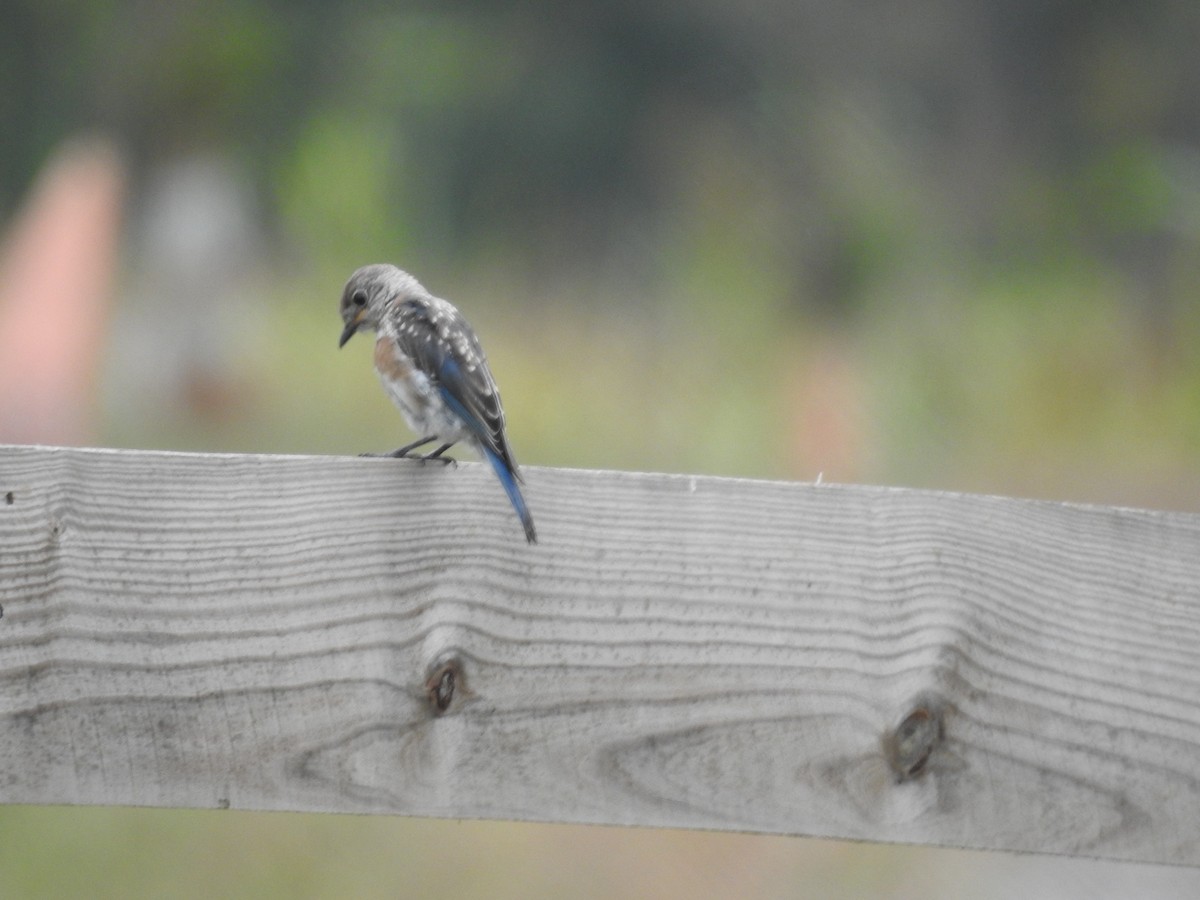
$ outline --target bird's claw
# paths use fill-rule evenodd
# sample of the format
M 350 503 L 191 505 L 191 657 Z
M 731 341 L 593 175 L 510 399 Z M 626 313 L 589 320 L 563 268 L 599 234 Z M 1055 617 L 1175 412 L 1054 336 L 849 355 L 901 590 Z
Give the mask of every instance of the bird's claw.
M 357 455 L 361 458 L 383 458 L 406 459 L 422 463 L 438 463 L 456 468 L 458 464 L 457 459 L 440 455 L 420 455 L 407 452 L 404 447 L 399 450 L 382 453 L 374 452 L 364 452 Z
M 431 454 L 405 456 L 397 458 L 408 458 L 423 464 L 428 463 L 438 463 L 451 466 L 457 468 L 457 460 L 453 458 L 440 455 L 440 452 Z

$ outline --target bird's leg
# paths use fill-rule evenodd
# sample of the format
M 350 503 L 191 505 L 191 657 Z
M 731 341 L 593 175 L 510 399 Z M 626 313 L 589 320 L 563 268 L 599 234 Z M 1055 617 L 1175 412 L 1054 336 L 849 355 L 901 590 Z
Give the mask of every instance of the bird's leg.
M 413 442 L 385 455 L 395 458 L 409 458 L 424 459 L 425 457 L 420 455 L 412 456 L 412 451 L 429 443 L 436 439 L 436 434 Z
M 425 445 L 436 439 L 436 435 L 417 440 L 392 452 L 379 454 L 373 453 L 365 453 L 360 455 L 371 457 L 406 458 L 412 459 L 423 463 L 431 461 L 447 465 L 457 465 L 457 461 L 452 458 L 441 456 L 453 446 L 454 442 L 445 443 L 430 453 L 422 455 L 411 452 Z
M 360 456 L 367 457 L 406 458 L 414 450 L 435 440 L 436 436 L 429 436 L 411 443 L 391 452 L 381 453 L 373 453 L 369 452 L 360 454 Z M 437 452 L 442 452 L 447 448 L 443 448 Z
M 454 442 L 450 442 L 442 445 L 432 452 L 417 458 L 424 462 L 433 461 L 457 467 L 457 461 L 453 458 L 441 456 L 453 446 Z

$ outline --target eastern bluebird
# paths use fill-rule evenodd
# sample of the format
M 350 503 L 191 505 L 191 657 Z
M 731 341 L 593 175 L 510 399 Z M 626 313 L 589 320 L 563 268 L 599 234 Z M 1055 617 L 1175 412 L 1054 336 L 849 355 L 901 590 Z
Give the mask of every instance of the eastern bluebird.
M 505 418 L 497 387 L 475 332 L 453 304 L 431 295 L 413 276 L 389 264 L 374 264 L 357 269 L 346 283 L 340 302 L 340 313 L 345 326 L 339 340 L 339 349 L 362 327 L 377 332 L 373 363 L 386 392 L 420 439 L 386 455 L 447 463 L 454 461 L 441 455 L 454 444 L 464 440 L 492 465 L 523 525 L 528 543 L 536 542 L 536 531 L 519 486 L 522 480 L 505 432 Z M 413 456 L 412 451 L 436 440 L 442 442 L 435 451 Z

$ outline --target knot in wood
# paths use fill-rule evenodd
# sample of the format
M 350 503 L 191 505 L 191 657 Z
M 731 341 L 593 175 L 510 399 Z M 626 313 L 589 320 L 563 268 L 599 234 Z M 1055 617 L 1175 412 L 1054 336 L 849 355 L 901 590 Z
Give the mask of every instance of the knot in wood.
M 899 781 L 903 781 L 919 776 L 923 771 L 932 753 L 943 737 L 943 721 L 940 705 L 928 700 L 915 705 L 885 739 L 885 748 L 888 760 Z
M 453 701 L 456 691 L 463 686 L 463 674 L 460 661 L 455 657 L 441 662 L 433 667 L 425 683 L 426 695 L 435 715 L 440 715 L 446 711 Z

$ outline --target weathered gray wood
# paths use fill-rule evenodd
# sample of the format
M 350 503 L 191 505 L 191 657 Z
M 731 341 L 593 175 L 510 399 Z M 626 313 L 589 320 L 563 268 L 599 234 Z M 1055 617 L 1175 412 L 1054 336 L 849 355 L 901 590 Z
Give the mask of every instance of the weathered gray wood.
M 0 801 L 350 811 L 734 829 L 1200 864 L 1200 516 L 903 490 L 606 472 L 527 469 L 528 495 L 543 543 L 528 547 L 498 484 L 480 465 L 451 470 L 392 460 L 2 448 L 0 467 Z

